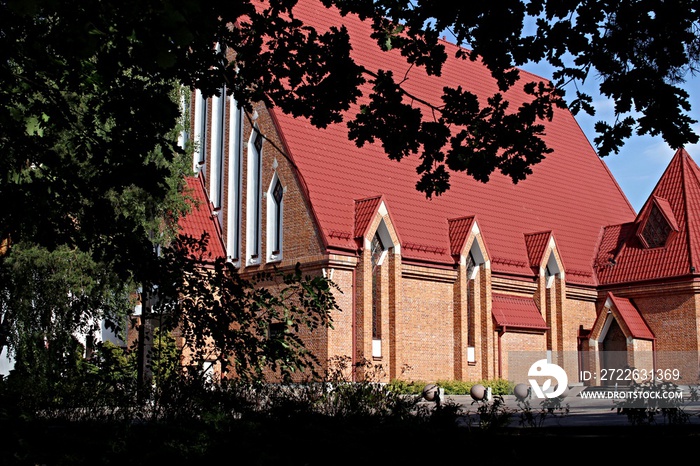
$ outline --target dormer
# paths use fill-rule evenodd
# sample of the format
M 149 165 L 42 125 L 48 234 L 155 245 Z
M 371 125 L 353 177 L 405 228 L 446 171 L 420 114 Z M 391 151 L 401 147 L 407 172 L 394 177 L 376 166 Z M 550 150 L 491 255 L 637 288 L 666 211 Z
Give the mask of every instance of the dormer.
M 559 277 L 563 282 L 564 278 L 564 268 L 552 231 L 541 232 L 525 234 L 525 241 L 531 268 L 539 275 L 545 277 L 545 287 L 549 288 L 554 284 L 555 277 Z
M 667 200 L 653 195 L 650 203 L 640 216 L 637 232 L 637 237 L 645 249 L 650 249 L 664 247 L 668 241 L 679 229 L 677 222 L 670 205 Z
M 473 280 L 481 267 L 490 268 L 490 261 L 478 223 L 474 216 L 448 219 L 451 250 L 452 255 L 458 263 L 467 265 L 467 279 Z

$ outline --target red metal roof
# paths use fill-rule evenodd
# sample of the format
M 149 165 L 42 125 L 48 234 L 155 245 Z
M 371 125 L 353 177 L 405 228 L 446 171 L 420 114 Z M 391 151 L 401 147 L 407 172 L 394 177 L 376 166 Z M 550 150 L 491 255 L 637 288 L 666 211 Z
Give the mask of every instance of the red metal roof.
M 470 234 L 475 222 L 475 217 L 471 216 L 472 217 L 464 217 L 448 220 L 448 224 L 450 240 L 451 255 L 460 255 L 465 245 L 465 243 Z
M 653 334 L 646 323 L 638 310 L 629 299 L 614 296 L 613 293 L 608 293 L 608 297 L 614 305 L 613 314 L 617 309 L 617 315 L 625 324 L 629 330 L 632 337 L 640 339 L 651 340 L 655 338 Z
M 602 241 L 597 261 L 597 275 L 601 284 L 613 284 L 685 276 L 700 270 L 700 171 L 697 165 L 684 149 L 678 149 L 641 211 L 635 222 L 606 228 Z M 655 248 L 645 247 L 636 234 L 643 225 L 654 203 L 658 206 L 676 232 L 670 236 L 664 246 Z
M 382 200 L 381 196 L 378 196 L 370 198 L 355 201 L 355 230 L 354 237 L 357 238 L 364 237 L 370 225 L 376 214 Z
M 538 270 L 543 260 L 544 253 L 546 252 L 551 236 L 551 231 L 546 231 L 544 232 L 525 234 L 525 241 L 529 259 L 530 266 L 534 269 Z
M 498 327 L 510 327 L 522 329 L 534 329 L 545 330 L 549 328 L 543 318 L 533 298 L 510 295 L 498 294 L 494 293 L 492 296 L 492 313 Z
M 496 173 L 486 185 L 463 173 L 452 173 L 451 188 L 446 194 L 429 200 L 416 189 L 418 156 L 410 157 L 400 162 L 389 160 L 378 143 L 358 148 L 349 139 L 346 123 L 334 124 L 325 129 L 314 128 L 307 120 L 286 115 L 273 107 L 272 112 L 289 154 L 301 172 L 325 243 L 330 248 L 355 249 L 355 200 L 381 195 L 391 207 L 394 227 L 402 239 L 402 254 L 404 258 L 448 264 L 454 264 L 452 239 L 447 219 L 478 216 L 482 236 L 488 244 L 493 271 L 533 276 L 530 261 L 523 237 L 523 233 L 550 230 L 556 236 L 559 249 L 566 265 L 567 282 L 596 285 L 592 267 L 601 228 L 606 225 L 633 221 L 635 213 L 606 166 L 597 155 L 571 114 L 565 109 L 556 109 L 553 121 L 546 123 L 546 143 L 555 151 L 535 167 L 529 178 L 514 185 L 509 178 Z M 341 17 L 336 9 L 327 9 L 315 0 L 302 0 L 295 8 L 295 16 L 322 31 L 333 25 L 343 24 L 349 31 L 355 61 L 371 70 L 390 69 L 398 76 L 406 76 L 403 86 L 412 94 L 439 105 L 443 86 L 468 88 L 483 99 L 499 91 L 487 69 L 481 63 L 454 58 L 457 46 L 444 42 L 450 58 L 444 66 L 441 77 L 428 76 L 421 67 L 410 67 L 397 49 L 382 53 L 371 36 L 370 25 L 351 15 Z M 521 89 L 514 89 L 508 94 L 515 103 L 529 99 Z M 542 79 L 523 71 L 523 82 Z M 357 104 L 346 113 L 347 118 L 353 117 L 359 110 Z M 364 89 L 366 96 L 370 88 L 368 84 Z
M 201 177 L 197 176 L 186 177 L 188 194 L 194 200 L 190 202 L 191 206 L 191 211 L 180 219 L 179 223 L 181 235 L 190 236 L 198 240 L 205 233 L 208 237 L 207 251 L 202 254 L 198 251 L 191 251 L 191 258 L 205 262 L 212 262 L 218 258 L 224 258 L 226 255 L 220 228 L 210 208 L 210 204 Z

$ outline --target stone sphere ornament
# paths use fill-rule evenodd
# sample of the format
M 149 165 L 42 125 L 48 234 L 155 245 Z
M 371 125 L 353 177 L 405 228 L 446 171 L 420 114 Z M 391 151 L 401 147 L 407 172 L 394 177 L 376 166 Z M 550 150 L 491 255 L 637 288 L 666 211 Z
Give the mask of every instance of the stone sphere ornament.
M 478 401 L 484 400 L 484 399 L 486 395 L 486 388 L 481 384 L 476 384 L 471 387 L 470 392 L 471 397 L 475 400 Z
M 522 401 L 529 397 L 529 388 L 526 384 L 522 383 L 518 383 L 514 388 L 513 392 L 517 400 Z
M 423 398 L 428 401 L 435 401 L 438 395 L 438 387 L 435 383 L 431 383 L 424 386 L 422 393 Z

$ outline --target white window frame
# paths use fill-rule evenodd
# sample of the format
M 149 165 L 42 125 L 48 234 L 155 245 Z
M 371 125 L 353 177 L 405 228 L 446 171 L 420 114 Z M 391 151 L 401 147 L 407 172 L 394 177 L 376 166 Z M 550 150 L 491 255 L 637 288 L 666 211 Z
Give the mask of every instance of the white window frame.
M 257 124 L 254 125 L 248 141 L 247 154 L 248 152 L 247 170 L 246 235 L 246 249 L 247 265 L 256 265 L 261 263 L 262 247 L 261 229 L 262 217 L 261 213 L 262 203 L 262 164 L 264 137 L 263 137 L 260 152 L 255 146 L 255 140 L 258 134 L 262 137 Z
M 230 112 L 229 119 L 229 150 L 227 208 L 227 234 L 226 239 L 227 259 L 236 266 L 240 268 L 242 212 L 242 179 L 243 125 L 243 110 L 238 107 L 235 100 L 232 96 L 229 105 Z
M 193 139 L 195 143 L 195 149 L 193 153 L 193 172 L 196 174 L 205 169 L 207 145 L 207 133 L 209 128 L 208 115 L 208 109 L 207 100 L 199 89 L 195 89 L 195 96 L 194 125 Z
M 210 191 L 209 196 L 220 222 L 222 221 L 222 214 L 221 209 L 223 201 L 223 174 L 225 139 L 226 101 L 227 101 L 226 92 L 226 87 L 222 86 L 220 90 L 220 95 L 212 97 L 212 111 L 211 140 L 210 145 L 211 149 L 211 173 L 209 183 Z

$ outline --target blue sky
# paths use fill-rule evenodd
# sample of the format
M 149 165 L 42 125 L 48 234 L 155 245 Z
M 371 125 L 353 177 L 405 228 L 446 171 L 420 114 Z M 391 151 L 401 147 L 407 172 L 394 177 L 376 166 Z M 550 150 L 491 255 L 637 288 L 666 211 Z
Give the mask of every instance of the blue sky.
M 618 154 L 612 154 L 603 158 L 605 162 L 636 212 L 640 210 L 673 156 L 675 151 L 666 144 L 661 136 L 654 137 L 633 135 L 625 144 Z M 596 92 L 599 83 L 594 76 L 590 76 L 583 87 L 593 98 L 596 115 L 592 117 L 581 111 L 575 118 L 593 146 L 593 141 L 596 135 L 594 128 L 595 123 L 601 119 L 612 123 L 614 119 L 612 102 L 602 97 Z M 690 101 L 693 106 L 691 117 L 700 121 L 700 76 L 689 78 L 683 87 L 690 93 Z M 523 68 L 545 78 L 551 79 L 551 70 L 545 65 L 523 66 Z M 695 161 L 700 161 L 700 144 L 685 146 L 686 150 Z M 700 124 L 696 123 L 693 128 L 700 134 Z

